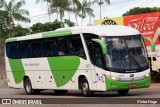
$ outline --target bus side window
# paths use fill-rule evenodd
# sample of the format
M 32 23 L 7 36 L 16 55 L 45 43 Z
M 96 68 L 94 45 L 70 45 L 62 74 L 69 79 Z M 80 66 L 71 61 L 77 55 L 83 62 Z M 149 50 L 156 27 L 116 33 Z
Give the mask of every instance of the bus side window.
M 88 51 L 91 61 L 91 62 L 95 64 L 96 60 L 94 57 L 95 57 L 94 54 L 94 48 L 92 47 L 94 47 L 92 42 L 91 39 L 98 38 L 99 38 L 97 35 L 88 33 L 84 33 L 83 36 L 84 37 L 89 53 Z
M 30 45 L 28 41 L 22 41 L 24 42 L 19 42 L 18 46 L 19 58 L 29 58 L 30 56 Z
M 32 57 L 41 57 L 42 56 L 41 53 L 41 41 L 39 39 L 38 41 L 36 40 L 32 42 Z
M 13 43 L 7 43 L 6 46 L 7 44 L 6 49 L 6 53 L 9 58 L 14 58 L 12 59 L 18 58 L 18 44 L 16 43 L 11 42 Z
M 84 49 L 81 38 L 80 39 L 80 35 L 75 35 L 71 38 L 70 45 L 70 55 L 75 55 L 80 57 L 84 59 L 86 59 L 86 55 Z
M 98 67 L 104 68 L 103 56 L 101 46 L 97 43 L 95 43 L 93 44 L 94 48 L 93 46 L 94 50 L 94 60 L 93 60 L 95 65 L 100 66 Z
M 53 41 L 51 40 L 45 40 L 43 43 L 42 47 L 43 51 L 42 56 L 46 57 L 51 56 L 53 56 Z

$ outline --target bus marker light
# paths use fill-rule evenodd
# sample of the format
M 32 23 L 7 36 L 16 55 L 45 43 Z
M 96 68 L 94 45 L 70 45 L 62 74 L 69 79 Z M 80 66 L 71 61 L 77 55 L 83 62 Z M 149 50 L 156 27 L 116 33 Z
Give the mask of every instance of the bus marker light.
M 97 83 L 97 81 L 92 82 L 95 83 Z
M 136 87 L 136 84 L 129 84 L 129 87 Z

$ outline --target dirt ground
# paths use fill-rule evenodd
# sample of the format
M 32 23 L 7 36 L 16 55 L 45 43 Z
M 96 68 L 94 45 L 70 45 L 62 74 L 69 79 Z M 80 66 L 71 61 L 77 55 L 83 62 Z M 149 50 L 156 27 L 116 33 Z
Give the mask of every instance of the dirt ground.
M 0 85 L 1 83 L 4 79 L 6 79 L 5 65 L 5 60 L 4 56 L 0 56 Z

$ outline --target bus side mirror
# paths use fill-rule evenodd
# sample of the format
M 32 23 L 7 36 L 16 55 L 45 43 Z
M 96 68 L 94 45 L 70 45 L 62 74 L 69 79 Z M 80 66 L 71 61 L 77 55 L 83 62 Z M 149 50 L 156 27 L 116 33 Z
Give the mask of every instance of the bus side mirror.
M 92 41 L 97 43 L 100 44 L 100 45 L 102 49 L 102 51 L 104 55 L 107 55 L 107 48 L 105 42 L 99 39 L 92 39 Z
M 155 44 L 153 40 L 149 38 L 145 37 L 143 37 L 144 39 L 150 42 L 151 47 L 151 51 L 154 52 L 155 50 Z

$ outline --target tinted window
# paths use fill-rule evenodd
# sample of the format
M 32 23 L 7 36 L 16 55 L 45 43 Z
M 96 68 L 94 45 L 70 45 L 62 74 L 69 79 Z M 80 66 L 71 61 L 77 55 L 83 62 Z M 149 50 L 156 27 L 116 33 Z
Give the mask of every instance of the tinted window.
M 42 56 L 41 51 L 42 53 L 41 48 L 41 41 L 39 40 L 35 40 L 37 41 L 33 41 L 32 44 L 32 57 L 41 57 Z
M 18 58 L 18 43 L 7 43 L 6 46 L 6 53 L 8 57 L 13 58 Z
M 62 37 L 54 38 L 50 38 L 31 40 L 17 42 L 7 43 L 6 46 L 7 47 L 6 50 L 7 56 L 11 58 L 26 58 L 43 57 L 58 56 L 62 56 L 75 55 L 83 58 L 87 58 L 86 57 L 83 46 L 80 36 L 81 35 L 71 35 L 73 36 Z
M 70 43 L 70 54 L 72 55 L 76 55 L 85 59 L 86 59 L 86 55 L 84 49 L 81 39 L 79 35 L 72 37 Z
M 31 46 L 29 41 L 21 41 L 23 42 L 19 42 L 18 46 L 18 50 L 19 56 L 17 57 L 22 58 L 27 58 L 31 56 Z

